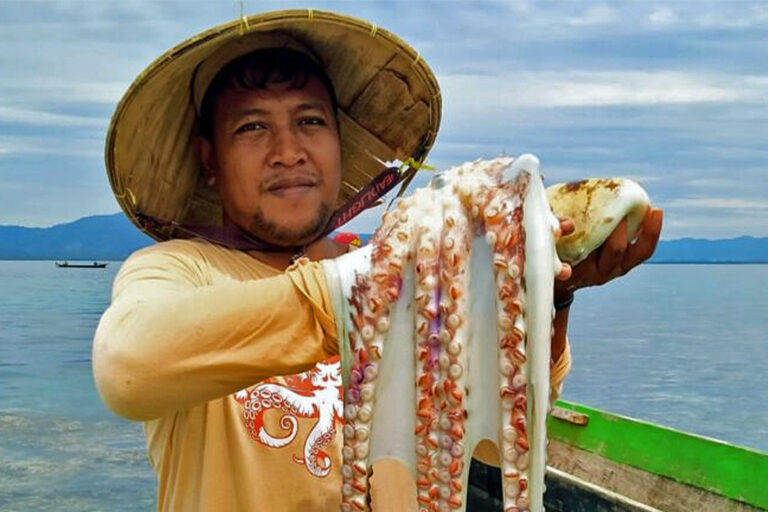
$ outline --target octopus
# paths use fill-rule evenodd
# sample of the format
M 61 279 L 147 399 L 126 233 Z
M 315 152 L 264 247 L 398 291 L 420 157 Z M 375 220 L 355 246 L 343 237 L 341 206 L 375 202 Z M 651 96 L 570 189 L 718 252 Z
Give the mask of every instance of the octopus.
M 588 180 L 577 187 L 565 185 L 545 192 L 536 157 L 527 155 L 466 163 L 435 176 L 427 187 L 415 191 L 384 216 L 369 245 L 323 264 L 338 325 L 344 386 L 341 511 L 360 511 L 369 509 L 369 479 L 374 461 L 396 459 L 408 469 L 416 485 L 417 511 L 465 511 L 469 463 L 476 444 L 487 438 L 499 448 L 504 512 L 542 511 L 546 460 L 546 416 L 551 406 L 549 380 L 554 280 L 569 259 L 557 256 L 560 246 L 571 248 L 549 203 L 558 203 L 557 216 L 572 216 L 585 200 L 574 195 L 593 189 L 587 226 L 578 218 L 576 227 L 587 233 L 576 242 L 578 257 L 585 256 L 584 246 L 596 247 L 610 234 L 608 216 L 617 223 L 630 211 L 644 212 L 648 207 L 647 196 L 621 181 L 610 180 L 611 187 Z M 597 241 L 588 234 L 599 231 Z

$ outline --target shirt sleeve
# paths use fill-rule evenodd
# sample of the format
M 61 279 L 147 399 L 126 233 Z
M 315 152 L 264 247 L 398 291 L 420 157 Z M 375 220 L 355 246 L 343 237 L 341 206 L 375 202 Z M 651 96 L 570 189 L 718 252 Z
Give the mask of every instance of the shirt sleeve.
M 187 252 L 160 248 L 162 244 L 138 252 L 126 261 L 116 277 L 111 305 L 102 317 L 94 337 L 93 354 L 94 379 L 102 399 L 117 414 L 134 420 L 149 420 L 230 394 L 273 376 L 299 373 L 310 369 L 315 363 L 338 353 L 335 324 L 324 275 L 319 264 L 305 261 L 274 277 L 248 281 L 211 282 L 204 259 Z
M 566 336 L 564 349 L 558 360 L 554 363 L 550 369 L 550 408 L 554 406 L 554 402 L 559 398 L 562 393 L 563 382 L 570 372 L 571 366 L 571 354 L 569 341 Z

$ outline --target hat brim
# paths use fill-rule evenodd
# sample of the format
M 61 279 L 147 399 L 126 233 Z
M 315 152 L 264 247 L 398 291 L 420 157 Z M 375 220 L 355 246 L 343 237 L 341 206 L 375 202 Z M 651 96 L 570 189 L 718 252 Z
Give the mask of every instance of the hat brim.
M 147 216 L 188 225 L 220 226 L 222 213 L 218 194 L 207 185 L 194 149 L 196 114 L 193 91 L 196 70 L 207 59 L 235 40 L 248 47 L 249 35 L 273 33 L 291 37 L 310 50 L 324 67 L 336 90 L 338 99 L 343 169 L 339 206 L 347 201 L 382 169 L 380 161 L 405 160 L 415 156 L 421 162 L 433 144 L 440 124 L 441 103 L 439 86 L 432 72 L 416 51 L 398 37 L 366 21 L 329 12 L 306 10 L 287 10 L 256 15 L 215 27 L 183 42 L 160 57 L 138 76 L 120 101 L 111 121 L 106 143 L 106 166 L 112 188 L 121 207 L 135 225 L 157 240 L 174 238 L 173 228 L 156 225 L 145 226 L 139 219 Z

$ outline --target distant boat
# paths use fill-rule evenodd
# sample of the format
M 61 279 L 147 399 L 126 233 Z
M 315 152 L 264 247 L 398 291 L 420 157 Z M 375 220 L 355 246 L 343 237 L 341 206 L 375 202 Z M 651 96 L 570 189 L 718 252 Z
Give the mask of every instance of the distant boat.
M 66 262 L 61 263 L 56 261 L 56 266 L 60 268 L 105 268 L 107 265 L 107 263 L 103 263 L 95 262 L 88 264 L 77 264 Z

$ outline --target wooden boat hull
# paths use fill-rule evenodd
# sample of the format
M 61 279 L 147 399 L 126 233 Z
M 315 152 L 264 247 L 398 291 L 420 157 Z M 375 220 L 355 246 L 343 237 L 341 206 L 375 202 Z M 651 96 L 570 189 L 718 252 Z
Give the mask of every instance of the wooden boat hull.
M 559 400 L 548 421 L 549 445 L 544 503 L 547 511 L 566 512 L 625 511 L 630 512 L 688 512 L 696 510 L 740 512 L 768 510 L 768 454 L 587 407 Z M 468 510 L 489 511 L 502 510 L 498 494 L 498 469 L 474 461 L 470 475 Z

